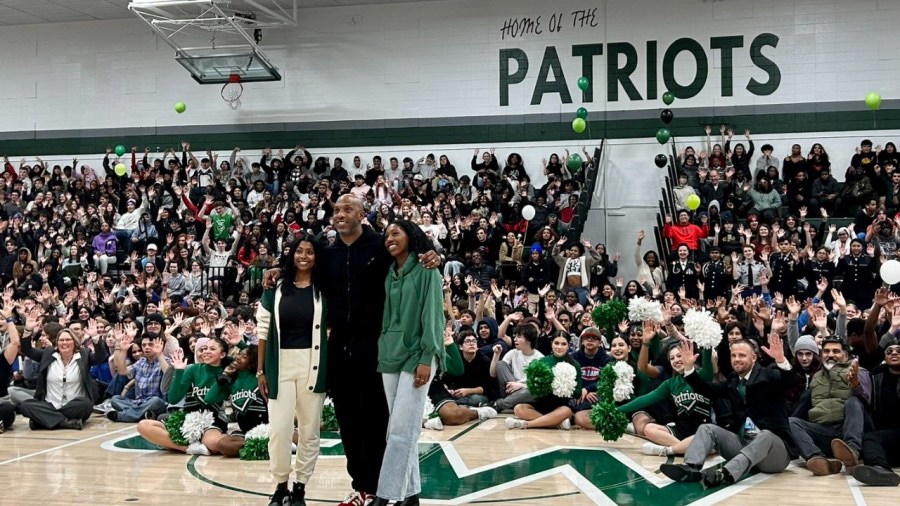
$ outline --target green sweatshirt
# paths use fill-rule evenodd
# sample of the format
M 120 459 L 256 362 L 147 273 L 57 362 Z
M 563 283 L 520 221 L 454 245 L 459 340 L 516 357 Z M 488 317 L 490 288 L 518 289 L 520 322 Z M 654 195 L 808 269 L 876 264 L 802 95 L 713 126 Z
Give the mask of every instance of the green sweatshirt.
M 551 353 L 539 359 L 539 360 L 548 364 L 552 368 L 557 364 L 561 362 L 568 363 L 574 367 L 576 371 L 576 386 L 572 393 L 571 397 L 580 397 L 582 388 L 581 367 L 576 363 L 573 364 L 570 360 L 567 360 L 568 357 L 557 357 Z
M 694 392 L 682 374 L 677 374 L 665 381 L 654 390 L 646 394 L 636 398 L 617 408 L 622 412 L 631 413 L 648 407 L 666 399 L 670 396 L 677 408 L 677 418 L 686 421 L 692 419 L 702 424 L 702 420 L 708 420 L 711 414 L 711 403 L 709 399 Z M 704 381 L 713 381 L 712 350 L 702 350 L 702 366 L 697 372 Z
M 192 364 L 183 370 L 176 370 L 174 379 L 168 393 L 168 401 L 174 404 L 184 399 L 184 411 L 193 411 L 201 409 L 208 409 L 220 416 L 223 408 L 221 402 L 209 404 L 205 400 L 211 389 L 216 383 L 216 379 L 225 369 L 220 366 L 216 367 L 203 364 Z
M 267 411 L 266 406 L 259 394 L 258 383 L 255 374 L 247 370 L 238 371 L 237 377 L 229 384 L 223 387 L 220 383 L 216 382 L 210 389 L 204 400 L 205 404 L 217 404 L 221 403 L 229 396 L 235 413 L 260 412 L 264 413 Z
M 414 373 L 418 364 L 431 365 L 434 359 L 446 369 L 443 341 L 444 323 L 442 281 L 439 271 L 425 269 L 419 262 L 416 254 L 410 254 L 399 273 L 392 267 L 385 282 L 386 299 L 384 307 L 382 331 L 378 343 L 378 371 L 382 373 L 398 373 L 403 372 Z

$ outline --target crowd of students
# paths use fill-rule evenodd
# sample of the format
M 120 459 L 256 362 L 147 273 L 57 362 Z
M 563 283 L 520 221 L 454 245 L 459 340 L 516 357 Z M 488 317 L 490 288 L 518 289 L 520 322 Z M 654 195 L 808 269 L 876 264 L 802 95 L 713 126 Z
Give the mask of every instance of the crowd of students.
M 0 258 L 0 275 L 5 283 L 0 370 L 0 430 L 11 428 L 20 414 L 33 429 L 80 429 L 97 410 L 114 422 L 137 422 L 141 435 L 164 448 L 193 454 L 238 456 L 246 431 L 268 422 L 270 463 L 277 487 L 270 504 L 301 504 L 317 457 L 320 416 L 326 393 L 333 398 L 353 488 L 341 505 L 417 504 L 420 485 L 414 450 L 418 432 L 506 415 L 507 429 L 593 427 L 590 419 L 602 367 L 621 361 L 634 369 L 634 396 L 618 408 L 630 416 L 629 432 L 645 439 L 640 451 L 650 455 L 685 455 L 685 464 L 665 465 L 661 471 L 679 481 L 703 481 L 712 486 L 738 481 L 750 468 L 776 473 L 798 454 L 814 474 L 835 473 L 845 466 L 863 483 L 897 485 L 898 400 L 900 302 L 880 286 L 879 265 L 897 255 L 891 187 L 868 201 L 817 194 L 805 176 L 821 182 L 831 164 L 821 145 L 804 158 L 798 146 L 782 162 L 786 183 L 780 181 L 773 147 L 763 146 L 756 176 L 750 172 L 754 147 L 747 131 L 748 146 L 711 146 L 699 156 L 688 147 L 680 161 L 684 184 L 675 189 L 676 203 L 692 188 L 704 200 L 699 213 L 681 209 L 663 230 L 671 251 L 646 249 L 644 231 L 636 231 L 631 281 L 618 277 L 621 255 L 567 233 L 586 169 L 569 171 L 566 158 L 552 155 L 542 165 L 547 184 L 534 188 L 519 154 L 509 154 L 502 170 L 493 150 L 474 153 L 470 175 L 459 175 L 446 156 L 372 162 L 314 159 L 302 146 L 286 153 L 267 150 L 252 164 L 239 148 L 219 164 L 212 152 L 198 161 L 185 142 L 180 158 L 168 152 L 154 161 L 132 149 L 131 174 L 116 176 L 111 152 L 104 161 L 105 177 L 84 166 L 6 165 L 3 198 L 6 252 Z M 577 373 L 571 395 L 534 397 L 528 390 L 525 369 L 532 361 L 573 365 Z M 598 305 L 647 297 L 664 306 L 660 321 L 624 321 L 614 329 L 599 329 L 591 315 Z M 690 309 L 711 311 L 723 329 L 719 347 L 699 353 L 685 334 L 683 316 Z M 173 441 L 163 421 L 175 410 L 211 412 L 213 423 L 190 444 Z M 852 161 L 861 177 L 894 177 L 893 143 L 880 152 L 865 141 Z M 713 449 L 729 461 L 725 468 L 699 469 Z M 833 215 L 856 215 L 854 227 L 837 229 L 827 222 Z M 814 208 L 823 216 L 819 228 L 805 221 Z M 771 188 L 781 188 L 769 208 L 761 204 Z M 292 443 L 296 447 L 295 482 L 290 488 Z M 533 220 L 521 217 L 525 205 L 536 208 Z

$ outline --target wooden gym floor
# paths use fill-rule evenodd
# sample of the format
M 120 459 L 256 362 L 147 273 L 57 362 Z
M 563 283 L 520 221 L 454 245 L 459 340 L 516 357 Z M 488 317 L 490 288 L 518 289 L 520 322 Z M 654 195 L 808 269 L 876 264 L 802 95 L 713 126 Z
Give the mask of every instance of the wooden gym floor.
M 423 504 L 494 504 L 555 506 L 601 504 L 682 505 L 735 505 L 760 504 L 809 506 L 815 504 L 892 506 L 898 504 L 898 489 L 864 487 L 844 473 L 827 477 L 813 477 L 806 469 L 795 464 L 778 476 L 755 475 L 733 486 L 706 491 L 698 484 L 674 484 L 656 471 L 665 458 L 643 456 L 638 452 L 643 440 L 628 436 L 613 444 L 606 444 L 594 433 L 581 430 L 507 430 L 501 417 L 478 424 L 446 428 L 443 432 L 424 431 L 420 445 L 420 464 L 423 477 Z M 91 505 L 265 505 L 273 486 L 266 463 L 190 456 L 154 450 L 138 436 L 133 424 L 117 424 L 95 414 L 82 432 L 67 431 L 41 432 L 28 430 L 26 418 L 18 417 L 15 427 L 0 436 L 0 504 Z M 308 504 L 336 504 L 350 488 L 337 434 L 323 434 L 323 451 L 308 489 Z

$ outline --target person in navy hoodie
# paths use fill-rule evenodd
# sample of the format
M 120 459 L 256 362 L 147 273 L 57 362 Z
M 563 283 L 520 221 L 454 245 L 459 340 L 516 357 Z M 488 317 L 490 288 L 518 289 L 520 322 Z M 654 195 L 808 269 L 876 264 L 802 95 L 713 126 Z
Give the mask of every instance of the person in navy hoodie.
M 613 361 L 602 345 L 602 335 L 599 329 L 592 327 L 587 327 L 580 335 L 581 348 L 573 354 L 573 358 L 581 366 L 582 386 L 580 397 L 572 401 L 572 409 L 575 414 L 574 419 L 577 426 L 591 430 L 594 428 L 589 419 L 590 411 L 598 401 L 596 392 L 600 371 L 609 363 Z

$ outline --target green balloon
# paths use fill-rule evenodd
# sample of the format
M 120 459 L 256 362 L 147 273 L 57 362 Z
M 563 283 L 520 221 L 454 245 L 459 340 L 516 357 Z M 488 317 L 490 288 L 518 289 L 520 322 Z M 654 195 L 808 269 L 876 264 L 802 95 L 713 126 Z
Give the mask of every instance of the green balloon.
M 866 105 L 873 111 L 877 110 L 881 106 L 882 98 L 880 94 L 876 92 L 869 92 L 866 96 L 865 101 Z
M 656 132 L 656 137 L 657 141 L 661 144 L 665 144 L 669 141 L 671 137 L 671 133 L 668 128 L 661 128 Z
M 126 150 L 125 146 L 120 144 L 115 147 L 115 152 L 117 156 L 122 156 L 125 154 Z
M 580 134 L 584 132 L 586 128 L 586 121 L 582 118 L 575 118 L 572 123 L 572 128 L 574 132 Z
M 577 84 L 578 88 L 583 91 L 587 91 L 590 85 L 590 82 L 588 78 L 584 76 L 582 76 L 578 79 Z
M 675 99 L 675 95 L 668 91 L 663 94 L 662 98 L 663 102 L 667 105 L 671 105 L 674 101 Z
M 576 116 L 579 118 L 584 119 L 586 120 L 588 116 L 588 112 L 586 108 L 582 107 L 577 110 Z
M 567 162 L 567 167 L 570 171 L 575 172 L 581 170 L 583 161 L 581 157 L 578 153 L 573 153 L 568 157 Z

